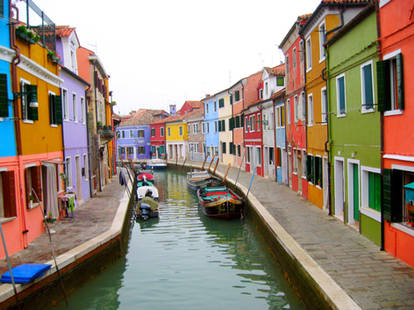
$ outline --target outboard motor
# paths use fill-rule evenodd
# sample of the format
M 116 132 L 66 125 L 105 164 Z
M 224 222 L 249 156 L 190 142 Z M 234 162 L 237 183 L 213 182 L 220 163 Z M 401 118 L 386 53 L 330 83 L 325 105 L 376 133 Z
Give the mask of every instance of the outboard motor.
M 145 203 L 141 203 L 139 208 L 140 208 L 141 213 L 140 215 L 144 221 L 151 217 L 152 211 L 151 207 L 147 204 Z

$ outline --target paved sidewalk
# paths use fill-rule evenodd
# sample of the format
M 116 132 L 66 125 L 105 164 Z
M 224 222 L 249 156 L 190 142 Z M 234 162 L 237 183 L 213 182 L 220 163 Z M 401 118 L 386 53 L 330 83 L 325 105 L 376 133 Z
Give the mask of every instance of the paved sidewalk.
M 125 189 L 121 187 L 118 181 L 118 176 L 114 176 L 111 183 L 105 186 L 102 192 L 99 192 L 94 198 L 90 199 L 75 209 L 73 218 L 64 218 L 60 221 L 54 224 L 49 224 L 50 229 L 56 231 L 51 235 L 56 257 L 78 246 L 110 229 Z M 12 267 L 24 263 L 43 263 L 52 259 L 51 250 L 47 233 L 45 232 L 31 243 L 26 249 L 10 256 Z M 8 270 L 7 261 L 4 259 L 0 261 L 0 275 Z
M 285 186 L 261 177 L 255 176 L 251 192 L 267 210 L 280 224 L 340 287 L 363 309 L 414 309 L 414 268 L 395 258 L 386 252 L 380 250 L 376 245 L 353 229 L 318 208 Z M 252 174 L 241 171 L 238 183 L 248 188 Z M 236 180 L 238 169 L 230 168 L 228 177 Z M 224 174 L 227 167 L 219 163 L 217 171 Z M 202 162 L 187 161 L 186 165 L 202 166 Z

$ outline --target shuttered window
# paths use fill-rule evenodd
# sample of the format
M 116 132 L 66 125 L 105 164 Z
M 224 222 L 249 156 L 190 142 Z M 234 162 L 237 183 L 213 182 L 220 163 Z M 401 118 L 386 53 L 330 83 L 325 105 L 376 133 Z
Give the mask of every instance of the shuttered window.
M 14 171 L 6 171 L 0 173 L 0 193 L 1 197 L 0 202 L 0 217 L 13 217 L 17 215 L 16 208 L 16 191 Z
M 61 96 L 56 96 L 50 92 L 49 97 L 49 108 L 50 124 L 51 124 L 55 125 L 62 124 L 62 117 L 63 119 L 62 112 L 62 103 Z
M 225 154 L 226 152 L 226 142 L 222 142 L 222 153 Z
M 340 75 L 342 76 L 337 77 L 336 82 L 337 102 L 337 115 L 340 116 L 344 116 L 346 112 L 346 105 L 345 86 L 345 75 Z
M 224 106 L 224 99 L 219 99 L 219 108 L 223 108 Z
M 238 102 L 240 99 L 240 92 L 238 89 L 235 93 L 235 102 Z
M 374 107 L 374 97 L 373 88 L 372 69 L 372 65 L 370 62 L 369 64 L 363 65 L 361 68 L 361 77 L 362 99 L 362 110 L 372 110 Z
M 23 93 L 21 97 L 21 105 L 22 119 L 25 120 L 29 120 L 34 121 L 38 120 L 38 107 L 30 107 L 30 103 L 33 102 L 37 102 L 37 87 L 36 85 L 32 85 L 22 82 L 21 84 L 21 88 L 20 88 Z
M 384 219 L 390 222 L 402 222 L 402 203 L 403 191 L 402 193 L 403 179 L 402 172 L 398 170 L 384 169 L 383 172 L 383 209 Z
M 7 75 L 5 74 L 0 74 L 0 117 L 7 117 L 9 116 L 8 109 L 8 94 L 7 79 Z
M 369 208 L 373 209 L 379 212 L 381 211 L 381 183 L 380 174 L 369 172 L 368 173 L 368 190 L 369 188 L 368 202 Z
M 30 200 L 34 203 L 38 203 L 42 201 L 42 192 L 41 179 L 42 177 L 41 172 L 41 168 L 40 166 L 36 166 L 34 167 L 26 168 L 25 171 L 25 175 L 26 197 L 26 202 L 28 207 L 30 207 Z

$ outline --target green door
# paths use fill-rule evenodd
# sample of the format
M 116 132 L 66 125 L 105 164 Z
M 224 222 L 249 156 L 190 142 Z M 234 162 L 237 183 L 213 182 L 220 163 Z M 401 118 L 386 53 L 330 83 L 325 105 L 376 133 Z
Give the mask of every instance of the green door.
M 357 222 L 359 222 L 359 183 L 358 166 L 357 164 L 353 164 L 353 193 L 354 219 Z

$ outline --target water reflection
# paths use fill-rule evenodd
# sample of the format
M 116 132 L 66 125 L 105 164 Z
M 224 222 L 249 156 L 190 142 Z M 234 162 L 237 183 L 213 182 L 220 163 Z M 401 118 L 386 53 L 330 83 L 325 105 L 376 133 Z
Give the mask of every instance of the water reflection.
M 208 218 L 199 210 L 196 195 L 187 189 L 185 173 L 181 172 L 166 171 L 155 173 L 155 184 L 160 190 L 159 219 L 153 219 L 143 222 L 136 222 L 132 229 L 127 256 L 100 274 L 84 288 L 72 295 L 70 304 L 75 297 L 78 309 L 202 309 L 303 309 L 303 305 L 290 290 L 279 267 L 275 263 L 263 239 L 249 219 L 226 221 Z

